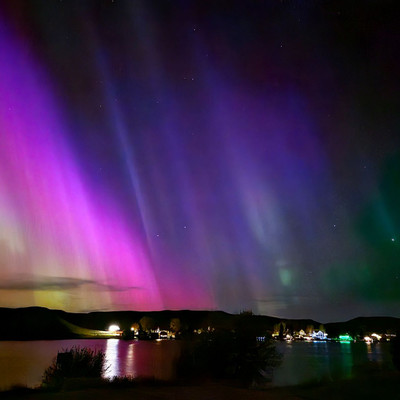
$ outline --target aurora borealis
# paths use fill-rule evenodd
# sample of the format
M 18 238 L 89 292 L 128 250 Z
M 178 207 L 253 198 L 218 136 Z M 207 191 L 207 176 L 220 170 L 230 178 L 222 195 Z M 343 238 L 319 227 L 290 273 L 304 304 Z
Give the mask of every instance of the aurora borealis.
M 399 31 L 394 1 L 199 1 L 113 0 L 84 1 L 7 0 L 0 4 L 0 307 L 15 307 L 36 305 L 73 311 L 112 310 L 219 309 L 233 313 L 250 308 L 255 313 L 291 318 L 313 318 L 323 322 L 365 315 L 400 315 L 400 135 L 399 130 L 400 82 Z

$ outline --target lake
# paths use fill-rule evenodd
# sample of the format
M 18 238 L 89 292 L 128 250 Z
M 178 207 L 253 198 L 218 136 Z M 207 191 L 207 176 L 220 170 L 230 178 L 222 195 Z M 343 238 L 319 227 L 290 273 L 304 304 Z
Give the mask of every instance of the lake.
M 105 352 L 108 369 L 103 376 L 108 377 L 129 375 L 134 377 L 141 376 L 153 376 L 159 379 L 172 379 L 174 375 L 174 364 L 180 353 L 181 341 L 126 341 L 118 339 L 102 339 L 90 340 L 83 340 L 23 341 L 6 341 L 0 342 L 0 390 L 4 390 L 16 385 L 25 385 L 32 387 L 40 383 L 44 371 L 51 363 L 58 351 L 69 349 L 74 346 L 88 347 L 94 350 L 101 350 Z M 283 342 L 277 342 L 277 349 L 284 354 L 282 365 L 275 370 L 273 383 L 278 386 L 295 384 L 324 379 L 350 378 L 357 369 L 369 362 L 375 362 L 383 368 L 393 369 L 389 349 L 389 343 L 380 343 L 369 345 L 364 343 L 296 342 L 289 343 Z

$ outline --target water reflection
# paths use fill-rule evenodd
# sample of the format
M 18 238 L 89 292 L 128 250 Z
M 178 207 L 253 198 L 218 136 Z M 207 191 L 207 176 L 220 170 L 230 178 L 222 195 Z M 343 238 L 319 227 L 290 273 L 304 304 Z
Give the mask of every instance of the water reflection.
M 158 379 L 168 380 L 174 378 L 174 363 L 180 353 L 180 343 L 169 341 L 126 341 L 118 339 L 107 339 L 105 348 L 106 364 L 107 368 L 103 374 L 104 378 L 112 378 L 116 376 L 130 376 L 135 378 L 139 376 L 148 377 L 154 377 Z
M 137 376 L 137 370 L 136 370 L 134 362 L 135 362 L 134 355 L 134 349 L 135 343 L 133 342 L 134 343 L 130 343 L 128 347 L 126 360 L 125 365 L 126 363 L 126 374 L 133 377 L 136 376 Z
M 277 343 L 277 350 L 284 355 L 282 365 L 275 370 L 273 382 L 276 386 L 294 385 L 307 382 L 316 382 L 328 380 L 332 381 L 337 379 L 352 378 L 358 370 L 362 370 L 367 367 L 367 363 L 372 361 L 377 364 L 382 368 L 393 368 L 389 347 L 390 343 L 379 343 L 368 346 L 364 343 L 340 343 L 318 342 L 311 343 L 301 342 L 287 344 L 288 343 Z
M 367 349 L 367 355 L 368 361 L 372 362 L 379 363 L 379 364 L 383 362 L 383 354 L 380 343 L 368 343 L 367 345 L 366 343 Z
M 332 381 L 331 369 L 330 367 L 332 362 L 331 358 L 331 354 L 329 350 L 329 344 L 325 341 L 320 342 L 316 341 L 312 345 L 313 353 L 313 357 L 315 360 L 314 370 L 317 371 L 314 375 L 316 375 L 314 379 L 319 380 L 322 376 L 326 377 Z
M 103 376 L 106 378 L 112 378 L 120 375 L 120 368 L 119 368 L 121 360 L 119 358 L 118 351 L 118 347 L 120 340 L 118 339 L 107 339 L 106 345 L 105 356 L 106 360 L 105 361 L 106 367 Z
M 353 367 L 353 354 L 352 349 L 353 351 L 352 343 L 348 342 L 340 342 L 340 345 L 342 357 L 341 367 L 342 365 L 341 377 L 346 378 L 350 378 L 352 377 Z
M 44 370 L 48 367 L 58 351 L 76 346 L 105 351 L 107 369 L 103 375 L 107 378 L 129 375 L 133 377 L 144 376 L 167 380 L 173 378 L 175 373 L 175 362 L 179 356 L 182 343 L 178 341 L 163 341 L 159 342 L 143 341 L 126 341 L 118 339 L 73 340 L 22 342 L 0 342 L 0 391 L 20 383 L 31 387 L 39 384 Z M 310 343 L 295 342 L 289 343 L 279 342 L 276 349 L 284 354 L 282 365 L 274 373 L 274 385 L 292 385 L 311 381 L 332 380 L 351 377 L 359 367 L 373 361 L 383 368 L 393 368 L 389 349 L 390 343 L 379 343 L 368 346 L 364 343 L 349 343 L 345 344 L 320 342 Z

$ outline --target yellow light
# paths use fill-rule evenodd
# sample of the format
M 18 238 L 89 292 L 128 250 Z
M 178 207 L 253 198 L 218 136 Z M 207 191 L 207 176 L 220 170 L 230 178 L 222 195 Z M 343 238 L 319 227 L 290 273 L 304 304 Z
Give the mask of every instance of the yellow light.
M 118 325 L 114 324 L 113 324 L 109 326 L 108 331 L 113 333 L 119 331 L 120 329 L 120 327 Z
M 371 336 L 376 338 L 378 341 L 381 340 L 382 336 L 378 334 L 374 333 L 372 334 L 371 335 Z

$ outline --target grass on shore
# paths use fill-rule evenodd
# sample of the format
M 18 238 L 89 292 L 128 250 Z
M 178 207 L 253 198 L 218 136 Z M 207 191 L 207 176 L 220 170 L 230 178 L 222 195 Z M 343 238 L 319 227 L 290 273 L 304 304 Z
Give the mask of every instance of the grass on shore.
M 72 399 L 92 399 L 100 400 L 107 399 L 112 396 L 122 400 L 136 398 L 143 400 L 184 400 L 188 399 L 197 400 L 203 399 L 256 400 L 305 399 L 313 400 L 322 399 L 327 400 L 342 399 L 347 400 L 386 398 L 399 398 L 392 396 L 400 394 L 400 371 L 370 371 L 363 375 L 359 375 L 351 379 L 345 379 L 331 382 L 323 381 L 287 387 L 275 387 L 271 386 L 257 389 L 247 389 L 235 386 L 234 382 L 218 381 L 209 381 L 188 383 L 180 381 L 168 382 L 150 378 L 117 377 L 113 379 L 81 378 L 71 378 L 66 380 L 62 388 L 58 391 L 50 391 L 41 387 L 35 389 L 19 386 L 1 394 L 1 398 L 19 399 L 23 400 Z

